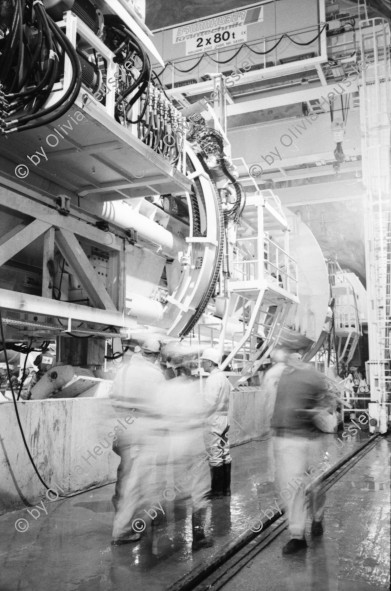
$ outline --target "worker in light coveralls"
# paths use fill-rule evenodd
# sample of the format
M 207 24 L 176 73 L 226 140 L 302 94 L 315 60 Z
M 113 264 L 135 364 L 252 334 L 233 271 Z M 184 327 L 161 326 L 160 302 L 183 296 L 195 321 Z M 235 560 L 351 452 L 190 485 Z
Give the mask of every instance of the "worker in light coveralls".
M 156 399 L 160 385 L 165 381 L 163 373 L 157 362 L 160 350 L 160 342 L 151 335 L 141 345 L 141 354 L 135 354 L 127 364 L 119 370 L 113 384 L 112 403 L 117 413 L 128 413 L 132 408 L 135 420 L 127 431 L 119 433 L 112 450 L 120 456 L 115 493 L 113 500 L 115 511 L 112 536 L 114 545 L 138 541 L 146 523 L 137 518 L 141 515 L 145 517 L 144 507 L 151 507 L 158 494 L 159 482 L 162 477 L 159 471 L 157 436 Z
M 311 365 L 298 359 L 297 353 L 293 353 L 285 348 L 278 353 L 278 361 L 284 365 L 277 386 L 274 410 L 271 422 L 276 473 L 276 481 L 280 496 L 285 504 L 289 527 L 290 540 L 283 548 L 283 554 L 291 554 L 306 548 L 305 531 L 308 508 L 312 517 L 311 536 L 319 536 L 323 534 L 323 520 L 325 501 L 325 495 L 321 493 L 318 486 L 313 486 L 308 498 L 305 493 L 306 485 L 324 471 L 322 464 L 323 455 L 321 433 L 316 417 L 328 412 L 330 404 L 330 395 L 325 377 Z
M 229 408 L 230 394 L 232 388 L 227 378 L 219 368 L 220 354 L 215 348 L 208 348 L 203 353 L 201 359 L 203 369 L 210 374 L 203 386 L 204 401 L 206 413 L 205 441 L 211 472 L 211 498 L 218 498 L 231 495 L 231 458 L 228 438 L 229 424 Z
M 176 377 L 167 381 L 160 387 L 156 410 L 165 418 L 169 435 L 169 450 L 167 466 L 168 482 L 167 490 L 175 490 L 175 501 L 178 508 L 190 504 L 192 515 L 192 550 L 213 546 L 213 541 L 205 532 L 207 510 L 210 504 L 208 496 L 210 483 L 207 458 L 204 439 L 205 409 L 200 391 L 198 378 L 192 375 L 192 367 L 195 371 L 198 365 L 186 356 L 187 348 L 177 344 L 177 349 L 167 363 L 175 372 Z M 171 476 L 173 485 L 168 484 Z

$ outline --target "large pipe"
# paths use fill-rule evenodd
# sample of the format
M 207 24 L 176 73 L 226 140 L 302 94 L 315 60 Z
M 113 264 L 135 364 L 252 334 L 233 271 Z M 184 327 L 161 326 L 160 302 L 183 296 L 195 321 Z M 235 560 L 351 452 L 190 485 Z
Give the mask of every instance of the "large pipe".
M 80 305 L 51 299 L 13 291 L 0 288 L 0 306 L 6 309 L 15 310 L 59 318 L 70 318 L 75 321 L 81 321 L 102 324 L 124 328 L 131 330 L 137 327 L 136 321 L 128 316 L 134 316 L 145 321 L 157 321 L 163 316 L 163 305 L 158 302 L 137 294 L 128 295 L 126 306 L 129 310 L 129 314 L 111 310 L 98 309 Z
M 153 324 L 157 323 L 163 318 L 164 306 L 159 302 L 138 294 L 134 293 L 131 294 L 127 293 L 126 300 L 126 310 L 128 315 L 136 317 L 139 324 Z
M 188 248 L 185 240 L 181 239 L 170 232 L 157 223 L 134 210 L 131 206 L 124 202 L 120 201 L 109 201 L 101 203 L 85 200 L 84 205 L 87 209 L 103 219 L 124 229 L 133 229 L 138 233 L 139 237 L 148 241 L 161 247 L 164 253 L 172 257 L 176 258 L 179 252 L 183 252 Z

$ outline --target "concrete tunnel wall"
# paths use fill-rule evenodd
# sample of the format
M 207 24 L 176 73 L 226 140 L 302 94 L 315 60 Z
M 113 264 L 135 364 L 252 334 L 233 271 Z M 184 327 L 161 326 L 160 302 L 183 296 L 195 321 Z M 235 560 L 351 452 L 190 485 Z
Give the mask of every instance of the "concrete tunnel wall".
M 44 481 L 55 490 L 66 493 L 78 491 L 97 485 L 101 485 L 115 480 L 119 458 L 111 449 L 111 445 L 105 449 L 101 446 L 95 455 L 94 448 L 106 439 L 112 441 L 114 426 L 118 429 L 131 429 L 130 413 L 120 417 L 113 412 L 107 399 L 77 398 L 73 399 L 54 399 L 18 402 L 19 414 L 31 454 Z M 38 503 L 45 495 L 46 490 L 37 477 L 24 447 L 13 404 L 0 404 L 0 514 Z M 231 393 L 230 417 L 231 421 L 230 438 L 231 445 L 237 445 L 255 438 L 268 437 L 268 426 L 265 419 L 265 395 L 262 389 L 248 387 Z M 57 496 L 50 493 L 53 500 Z M 123 419 L 128 416 L 128 423 Z

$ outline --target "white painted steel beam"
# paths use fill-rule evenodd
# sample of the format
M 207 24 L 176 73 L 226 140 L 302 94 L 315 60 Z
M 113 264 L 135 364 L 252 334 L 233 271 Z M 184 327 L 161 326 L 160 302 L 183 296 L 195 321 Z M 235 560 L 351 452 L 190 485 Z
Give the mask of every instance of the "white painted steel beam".
M 234 86 L 239 86 L 253 84 L 262 81 L 279 77 L 298 72 L 306 72 L 315 69 L 318 64 L 327 62 L 327 53 L 323 56 L 318 56 L 304 60 L 300 60 L 249 72 L 244 72 Z M 165 90 L 168 95 L 173 97 L 185 95 L 196 95 L 205 93 L 210 95 L 214 89 L 213 84 L 213 80 L 209 80 L 204 82 L 169 89 Z
M 143 180 L 138 182 L 126 182 L 120 181 L 113 183 L 103 183 L 98 187 L 85 188 L 77 194 L 81 197 L 86 196 L 90 194 L 97 194 L 102 193 L 109 192 L 113 190 L 117 191 L 123 189 L 132 189 L 140 187 L 144 187 L 147 182 L 149 186 L 156 184 L 160 184 L 165 181 L 165 177 L 161 176 L 152 177 L 145 179 L 143 176 Z M 124 198 L 118 195 L 117 199 L 122 199 Z
M 227 116 L 230 117 L 247 113 L 261 111 L 274 108 L 305 102 L 312 100 L 321 99 L 328 100 L 327 95 L 332 92 L 336 93 L 334 89 L 337 87 L 337 82 L 331 85 L 303 88 L 299 91 L 285 92 L 281 94 L 274 94 L 266 97 L 228 105 L 227 108 Z M 346 86 L 346 94 L 354 92 L 358 89 L 357 81 L 349 81 L 350 87 Z
M 90 224 L 77 220 L 70 216 L 65 216 L 58 213 L 55 209 L 33 200 L 18 193 L 5 188 L 0 188 L 0 206 L 4 206 L 8 209 L 13 210 L 40 220 L 56 227 L 68 230 L 97 244 L 113 250 L 123 250 L 123 240 L 109 232 L 105 232 L 94 227 Z
M 0 251 L 3 244 L 4 244 L 24 229 L 25 229 L 27 224 L 22 222 L 18 224 L 11 229 L 0 237 Z
M 110 310 L 117 310 L 102 282 L 93 268 L 80 244 L 73 234 L 67 230 L 59 229 L 56 233 L 56 242 L 62 254 L 69 264 L 81 282 L 91 301 L 97 307 L 103 307 Z
M 64 319 L 69 319 L 91 323 L 103 324 L 127 329 L 137 328 L 135 320 L 119 312 L 112 310 L 106 310 L 89 307 L 32 295 L 3 289 L 0 288 L 0 304 L 1 308 L 36 314 Z
M 52 226 L 44 235 L 43 253 L 42 276 L 42 296 L 50 298 L 52 293 L 53 287 L 53 279 L 50 273 L 48 264 L 50 260 L 54 261 L 55 239 L 55 230 Z
M 0 246 L 0 266 L 1 266 L 30 244 L 50 228 L 50 224 L 39 220 L 35 220 L 32 222 L 6 241 Z

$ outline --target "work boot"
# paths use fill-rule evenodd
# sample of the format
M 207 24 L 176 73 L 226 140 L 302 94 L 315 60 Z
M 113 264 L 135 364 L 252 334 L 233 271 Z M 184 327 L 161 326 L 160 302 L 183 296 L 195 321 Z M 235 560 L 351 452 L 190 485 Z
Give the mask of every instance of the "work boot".
M 307 544 L 305 539 L 304 537 L 299 539 L 297 538 L 293 538 L 289 540 L 287 544 L 283 547 L 282 552 L 284 555 L 291 554 L 295 553 L 299 551 L 307 548 Z
M 314 537 L 319 537 L 323 535 L 323 525 L 321 520 L 319 521 L 314 520 L 312 523 L 311 528 L 311 535 Z
M 140 533 L 131 533 L 127 535 L 120 538 L 113 539 L 111 543 L 111 545 L 116 546 L 122 545 L 139 541 L 142 537 Z
M 193 536 L 192 549 L 195 551 L 199 549 L 213 546 L 214 542 L 213 540 L 205 535 L 206 510 L 207 509 L 203 508 L 192 512 L 192 532 Z
M 231 463 L 227 463 L 229 464 L 224 464 L 223 468 L 224 468 L 223 492 L 223 496 L 231 496 Z
M 213 466 L 209 469 L 211 469 L 211 491 L 209 495 L 210 499 L 223 498 L 224 480 L 224 466 L 222 465 L 220 466 Z

